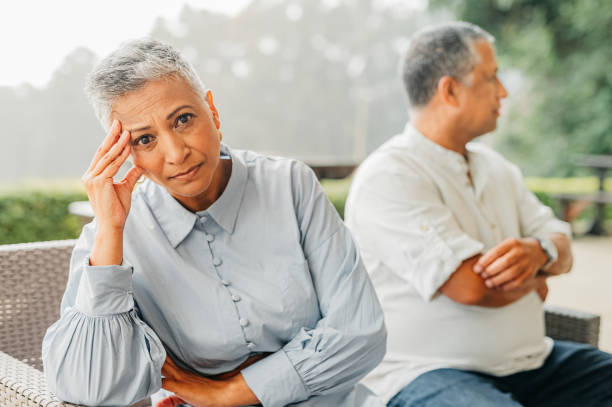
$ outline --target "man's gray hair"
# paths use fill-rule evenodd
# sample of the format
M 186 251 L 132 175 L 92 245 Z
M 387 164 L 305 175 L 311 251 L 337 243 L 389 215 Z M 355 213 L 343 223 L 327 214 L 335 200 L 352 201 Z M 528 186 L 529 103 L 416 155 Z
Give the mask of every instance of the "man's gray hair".
M 133 40 L 124 43 L 116 50 L 99 62 L 88 76 L 85 91 L 92 104 L 97 117 L 105 129 L 109 128 L 112 108 L 117 99 L 129 92 L 140 89 L 149 82 L 167 78 L 181 78 L 187 81 L 194 91 L 204 99 L 206 95 L 204 86 L 193 68 L 176 49 L 169 45 L 153 39 L 146 38 Z
M 445 76 L 450 76 L 462 81 L 480 60 L 479 56 L 473 45 L 477 41 L 487 41 L 492 44 L 495 40 L 492 35 L 475 25 L 465 22 L 451 22 L 421 30 L 414 35 L 404 56 L 402 68 L 402 78 L 408 98 L 408 102 L 411 108 L 418 108 L 427 105 L 434 95 L 440 79 Z

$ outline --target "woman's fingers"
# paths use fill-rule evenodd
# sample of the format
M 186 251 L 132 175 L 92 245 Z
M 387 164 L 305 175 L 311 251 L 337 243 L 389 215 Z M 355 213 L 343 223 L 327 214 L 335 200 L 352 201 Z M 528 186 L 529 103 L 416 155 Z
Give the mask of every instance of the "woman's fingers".
M 165 360 L 165 364 L 176 369 L 178 369 L 178 367 L 174 362 L 169 355 L 167 355 Z
M 173 379 L 177 377 L 180 372 L 180 370 L 174 363 L 171 358 L 167 354 L 166 359 L 164 364 L 162 367 L 161 373 L 168 379 L 172 378 Z
M 131 149 L 129 145 L 125 145 L 118 155 L 106 166 L 99 175 L 103 178 L 111 178 L 115 176 L 123 164 L 129 156 Z
M 93 171 L 91 171 L 91 176 L 95 177 L 99 175 L 106 170 L 106 169 L 117 157 L 123 153 L 126 146 L 129 140 L 129 132 L 124 131 L 121 135 L 118 141 L 112 146 L 108 152 L 101 157 L 98 162 Z
M 124 184 L 129 190 L 133 189 L 136 183 L 144 172 L 142 168 L 135 166 L 129 170 L 125 176 L 120 182 L 120 184 Z
M 118 120 L 114 120 L 109 130 L 108 134 L 98 148 L 91 161 L 88 171 L 93 170 L 96 166 L 101 157 L 108 152 L 108 151 L 117 140 L 121 133 L 121 124 Z
M 173 395 L 165 398 L 156 403 L 155 407 L 174 407 L 178 406 L 182 404 L 186 404 L 186 402 L 178 397 Z

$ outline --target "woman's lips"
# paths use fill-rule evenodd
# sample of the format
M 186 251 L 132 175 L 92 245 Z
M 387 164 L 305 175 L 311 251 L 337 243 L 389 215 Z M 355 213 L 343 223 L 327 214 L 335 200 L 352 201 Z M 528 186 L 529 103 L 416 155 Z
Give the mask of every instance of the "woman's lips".
M 200 163 L 188 169 L 186 172 L 180 173 L 171 177 L 170 178 L 170 179 L 183 180 L 187 180 L 193 177 L 198 171 L 201 167 L 203 163 Z

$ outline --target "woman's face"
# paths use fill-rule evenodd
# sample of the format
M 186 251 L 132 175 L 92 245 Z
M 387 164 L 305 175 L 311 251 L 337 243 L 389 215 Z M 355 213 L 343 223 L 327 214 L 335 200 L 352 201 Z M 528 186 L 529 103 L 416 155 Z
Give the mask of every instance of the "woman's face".
M 123 129 L 130 132 L 132 151 L 131 155 L 134 165 L 141 167 L 148 178 L 167 189 L 178 201 L 191 210 L 199 210 L 210 205 L 219 195 L 224 172 L 220 162 L 220 146 L 219 117 L 209 91 L 206 102 L 192 90 L 188 82 L 181 78 L 168 78 L 147 83 L 144 87 L 120 97 L 114 104 L 111 114 L 111 120 L 116 119 L 120 121 Z

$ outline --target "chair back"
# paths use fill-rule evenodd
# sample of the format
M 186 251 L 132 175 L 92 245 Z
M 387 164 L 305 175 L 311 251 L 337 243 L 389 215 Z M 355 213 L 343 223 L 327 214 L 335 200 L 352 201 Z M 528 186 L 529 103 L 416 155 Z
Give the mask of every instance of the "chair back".
M 27 243 L 10 245 L 0 245 L 0 350 L 42 371 L 41 346 L 43 337 L 48 327 L 59 318 L 60 304 L 67 282 L 69 271 L 69 263 L 75 240 Z

